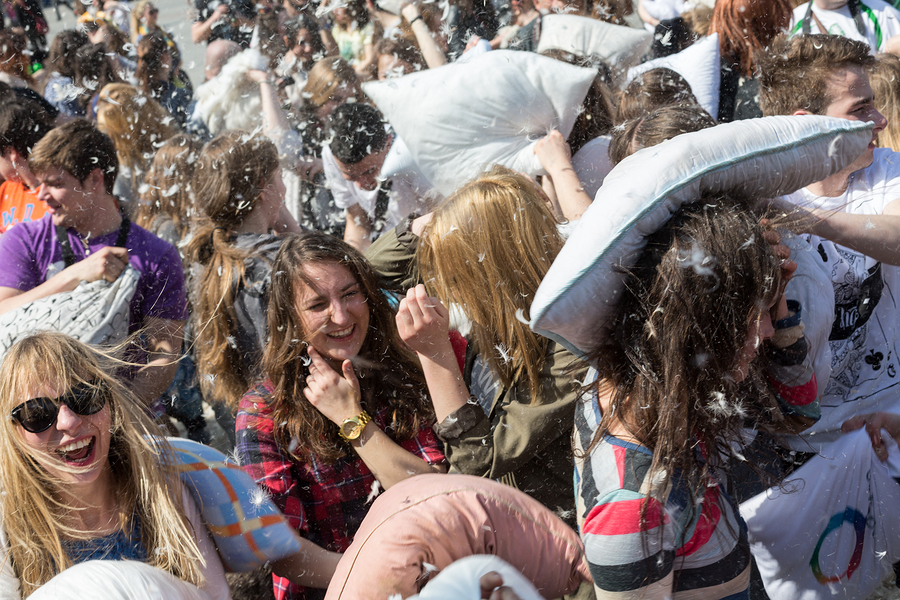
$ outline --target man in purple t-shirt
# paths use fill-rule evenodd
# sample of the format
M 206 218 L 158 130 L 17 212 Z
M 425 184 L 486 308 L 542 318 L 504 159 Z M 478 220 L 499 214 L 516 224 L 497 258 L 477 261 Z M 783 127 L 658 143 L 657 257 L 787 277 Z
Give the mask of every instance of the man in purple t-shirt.
M 183 273 L 180 259 L 175 247 L 134 224 L 125 227 L 112 191 L 118 169 L 118 162 L 112 141 L 87 121 L 78 119 L 51 131 L 34 147 L 28 163 L 39 182 L 38 197 L 47 204 L 49 214 L 39 221 L 21 224 L 9 230 L 0 240 L 0 314 L 41 298 L 75 289 L 80 281 L 115 280 L 130 263 L 141 275 L 130 309 L 130 332 L 140 331 L 146 341 L 147 363 L 134 375 L 131 385 L 139 397 L 149 404 L 167 389 L 174 375 L 181 348 L 184 321 L 187 315 Z M 68 245 L 75 262 L 67 267 L 61 239 L 68 239 Z M 65 238 L 57 238 L 57 226 L 65 229 Z M 115 246 L 121 234 L 125 239 L 124 247 Z

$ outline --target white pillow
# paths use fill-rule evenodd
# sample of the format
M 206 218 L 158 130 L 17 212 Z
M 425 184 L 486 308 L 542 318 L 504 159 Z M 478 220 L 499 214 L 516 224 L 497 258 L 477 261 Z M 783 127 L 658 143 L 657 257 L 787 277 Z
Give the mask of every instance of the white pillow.
M 215 136 L 227 129 L 241 129 L 247 131 L 253 131 L 262 126 L 262 105 L 258 84 L 248 79 L 245 74 L 251 69 L 268 70 L 268 61 L 256 48 L 246 50 L 232 57 L 222 68 L 217 76 L 196 88 L 195 97 L 196 101 L 193 119 L 200 119 L 207 127 L 211 135 Z
M 498 50 L 484 54 L 464 64 L 456 63 L 407 75 L 397 79 L 363 84 L 363 88 L 406 143 L 422 172 L 444 197 L 495 163 L 533 175 L 543 173 L 533 149 L 535 142 L 555 128 L 567 137 L 596 74 L 594 70 L 575 66 L 529 52 Z
M 538 54 L 553 48 L 584 56 L 593 54 L 600 57 L 610 65 L 625 68 L 637 62 L 650 48 L 654 35 L 648 31 L 608 23 L 595 19 L 573 15 L 554 14 L 543 17 L 541 24 L 541 35 L 537 49 Z
M 94 560 L 75 565 L 61 572 L 29 596 L 29 600 L 81 600 L 87 598 L 98 600 L 209 600 L 209 596 L 197 587 L 178 578 L 168 572 L 140 562 L 115 560 Z
M 596 346 L 601 328 L 612 316 L 623 289 L 623 276 L 615 271 L 615 265 L 632 266 L 645 245 L 645 237 L 659 230 L 683 204 L 699 198 L 702 193 L 728 192 L 762 198 L 782 195 L 823 179 L 849 165 L 865 151 L 872 138 L 872 124 L 819 116 L 778 116 L 734 122 L 683 135 L 638 152 L 618 164 L 606 178 L 595 199 L 576 226 L 539 287 L 530 310 L 532 330 L 556 340 L 575 353 L 583 355 Z
M 629 69 L 627 78 L 629 82 L 640 74 L 652 69 L 664 67 L 671 69 L 681 74 L 690 85 L 693 93 L 701 106 L 714 118 L 718 118 L 719 91 L 721 81 L 718 33 L 713 33 L 704 39 L 695 43 L 679 53 L 655 59 L 641 64 Z

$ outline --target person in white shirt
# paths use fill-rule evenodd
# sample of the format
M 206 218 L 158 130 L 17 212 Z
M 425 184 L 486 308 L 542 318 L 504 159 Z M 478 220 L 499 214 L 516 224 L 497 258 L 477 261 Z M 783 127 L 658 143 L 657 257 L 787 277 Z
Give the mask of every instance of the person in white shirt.
M 362 103 L 347 103 L 335 109 L 330 118 L 333 137 L 329 146 L 323 147 L 322 156 L 323 169 L 336 206 L 347 210 L 344 240 L 361 251 L 365 250 L 380 234 L 393 228 L 404 218 L 411 214 L 429 212 L 434 202 L 429 196 L 431 185 L 421 172 L 408 148 L 384 122 L 380 113 L 372 106 Z
M 794 9 L 791 26 L 791 34 L 829 34 L 842 36 L 867 43 L 873 55 L 880 52 L 900 53 L 900 21 L 900 11 L 883 0 L 808 0 Z
M 785 198 L 805 213 L 800 225 L 832 281 L 834 292 L 834 318 L 828 338 L 832 358 L 830 380 L 820 382 L 822 419 L 799 438 L 785 440 L 796 450 L 809 453 L 838 438 L 842 422 L 852 417 L 876 411 L 900 412 L 900 267 L 900 154 L 876 146 L 877 137 L 888 122 L 874 106 L 867 70 L 875 61 L 864 43 L 833 35 L 796 36 L 775 49 L 761 62 L 761 107 L 766 116 L 782 114 L 816 114 L 874 123 L 873 138 L 866 152 L 847 168 Z

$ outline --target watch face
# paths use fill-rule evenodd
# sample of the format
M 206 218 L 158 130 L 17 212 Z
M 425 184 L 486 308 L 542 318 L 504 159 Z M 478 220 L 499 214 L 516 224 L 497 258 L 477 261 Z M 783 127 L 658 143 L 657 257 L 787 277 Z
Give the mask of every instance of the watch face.
M 359 436 L 361 427 L 358 423 L 351 421 L 342 424 L 341 431 L 346 438 L 351 439 L 355 439 Z

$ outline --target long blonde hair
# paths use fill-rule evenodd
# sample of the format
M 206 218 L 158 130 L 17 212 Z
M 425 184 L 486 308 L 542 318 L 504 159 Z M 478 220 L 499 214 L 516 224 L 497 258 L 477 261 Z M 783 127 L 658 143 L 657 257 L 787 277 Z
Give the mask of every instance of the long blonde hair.
M 47 384 L 48 380 L 71 387 L 80 384 L 99 385 L 105 389 L 111 417 L 109 464 L 119 503 L 119 522 L 127 529 L 137 518 L 148 563 L 195 585 L 202 583 L 200 566 L 203 561 L 182 504 L 182 486 L 171 466 L 174 462 L 170 449 L 131 391 L 110 374 L 123 364 L 114 358 L 67 336 L 52 332 L 40 332 L 21 340 L 10 349 L 0 367 L 0 408 L 6 415 L 33 391 Z M 73 563 L 63 547 L 63 538 L 88 539 L 93 536 L 66 523 L 65 516 L 75 510 L 63 500 L 63 484 L 41 467 L 43 457 L 24 443 L 19 425 L 9 417 L 0 420 L 0 482 L 3 492 L 0 497 L 3 526 L 9 538 L 9 554 L 25 597 Z
M 875 65 L 869 69 L 870 82 L 874 95 L 874 106 L 887 118 L 887 127 L 878 135 L 878 145 L 896 151 L 900 148 L 900 58 L 892 54 L 879 54 Z
M 156 153 L 144 178 L 144 188 L 140 194 L 140 201 L 134 223 L 146 229 L 150 229 L 156 216 L 162 214 L 168 216 L 174 224 L 179 239 L 183 238 L 186 233 L 188 223 L 194 211 L 194 197 L 191 186 L 191 181 L 202 144 L 197 138 L 184 134 L 178 134 L 164 143 Z
M 164 108 L 154 100 L 131 85 L 120 83 L 114 83 L 104 86 L 99 95 L 97 105 L 97 128 L 113 140 L 120 165 L 127 167 L 137 174 L 146 173 L 157 147 L 177 133 L 173 119 Z
M 419 269 L 426 284 L 440 299 L 461 305 L 473 323 L 474 346 L 505 386 L 510 386 L 523 370 L 528 381 L 533 399 L 537 397 L 540 373 L 550 341 L 531 331 L 525 321 L 536 290 L 563 244 L 554 216 L 534 182 L 528 178 L 503 167 L 495 166 L 491 171 L 466 184 L 436 210 L 420 241 L 417 257 Z

